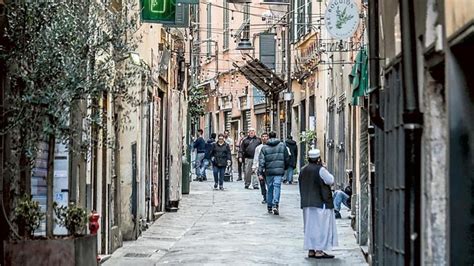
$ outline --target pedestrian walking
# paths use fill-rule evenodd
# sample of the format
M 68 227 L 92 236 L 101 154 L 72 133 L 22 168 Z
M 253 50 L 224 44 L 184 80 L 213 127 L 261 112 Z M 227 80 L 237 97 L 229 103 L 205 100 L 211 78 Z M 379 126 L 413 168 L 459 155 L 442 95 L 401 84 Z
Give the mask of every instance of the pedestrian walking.
M 253 175 L 252 166 L 256 147 L 261 144 L 261 140 L 256 136 L 256 132 L 254 128 L 250 128 L 248 131 L 248 136 L 242 141 L 239 154 L 239 161 L 244 162 L 244 184 L 247 190 L 252 183 L 253 189 L 259 189 L 259 182 L 257 176 Z
M 317 149 L 313 149 L 308 152 L 308 163 L 301 170 L 299 177 L 299 184 L 301 207 L 303 211 L 304 229 L 304 249 L 308 251 L 308 257 L 320 259 L 327 258 L 333 258 L 335 257 L 324 252 L 324 250 L 329 250 L 338 245 L 336 222 L 333 209 L 334 207 L 332 194 L 330 186 L 334 183 L 334 178 L 323 165 L 320 156 L 320 151 Z
M 266 145 L 267 141 L 268 141 L 269 137 L 267 133 L 263 133 L 262 132 L 261 137 L 262 144 L 256 147 L 255 154 L 253 161 L 252 169 L 255 174 L 258 174 L 259 158 L 260 153 L 263 146 Z M 266 198 L 267 200 L 267 192 L 264 173 L 262 173 L 263 178 L 259 178 L 259 182 L 262 195 L 263 199 L 261 204 L 265 204 L 267 203 Z
M 296 168 L 297 161 L 298 149 L 296 141 L 295 142 L 290 134 L 285 142 L 285 143 L 290 153 L 288 169 L 286 170 L 284 183 L 292 184 L 293 182 L 294 169 Z
M 234 142 L 232 138 L 231 139 L 229 134 L 230 134 L 228 130 L 225 130 L 224 133 L 224 139 L 225 141 L 229 146 L 232 153 L 234 146 Z
M 223 134 L 219 134 L 217 142 L 213 144 L 211 152 L 211 156 L 213 164 L 214 186 L 215 190 L 219 185 L 219 189 L 222 190 L 224 189 L 223 185 L 224 181 L 224 176 L 226 167 L 231 165 L 231 153 L 229 145 L 225 142 Z
M 216 133 L 212 133 L 209 139 L 207 140 L 206 145 L 206 150 L 202 167 L 200 173 L 203 181 L 207 180 L 206 170 L 211 164 L 211 153 L 213 145 L 216 141 Z
M 237 181 L 241 181 L 242 179 L 242 174 L 244 171 L 244 159 L 239 156 L 238 157 L 242 159 L 238 159 L 238 177 Z M 240 156 L 241 153 L 241 144 L 242 142 L 245 138 L 245 132 L 241 131 L 243 132 L 240 132 L 240 137 L 236 144 L 237 151 Z
M 201 174 L 201 169 L 203 166 L 203 161 L 205 156 L 206 148 L 206 142 L 203 137 L 203 131 L 202 129 L 198 129 L 198 134 L 196 140 L 194 141 L 193 148 L 196 152 L 195 163 L 195 171 L 196 177 L 193 181 L 202 181 L 203 179 L 202 175 Z
M 260 179 L 265 179 L 268 190 L 267 188 L 267 209 L 269 213 L 273 213 L 275 215 L 279 215 L 280 193 L 282 179 L 285 173 L 285 170 L 288 166 L 289 157 L 288 150 L 283 142 L 276 138 L 276 132 L 270 132 L 267 144 L 262 147 L 259 156 L 258 175 Z

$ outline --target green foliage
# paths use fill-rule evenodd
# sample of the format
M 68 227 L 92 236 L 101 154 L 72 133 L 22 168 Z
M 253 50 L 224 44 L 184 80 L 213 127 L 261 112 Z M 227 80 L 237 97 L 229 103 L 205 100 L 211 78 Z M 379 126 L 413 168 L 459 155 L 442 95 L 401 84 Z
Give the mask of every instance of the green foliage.
M 199 122 L 200 117 L 202 117 L 205 113 L 205 104 L 206 106 L 205 98 L 206 100 L 207 96 L 205 93 L 205 87 L 194 87 L 189 90 L 188 108 L 188 112 L 190 116 L 192 125 L 193 124 L 198 124 Z
M 19 132 L 21 136 L 20 150 L 27 154 L 30 160 L 34 160 L 39 142 L 52 135 L 66 143 L 73 139 L 82 149 L 87 150 L 87 144 L 95 140 L 84 141 L 83 136 L 90 135 L 91 126 L 100 127 L 106 123 L 99 100 L 107 96 L 133 107 L 138 104 L 138 94 L 130 93 L 129 88 L 142 81 L 148 70 L 146 67 L 129 63 L 129 52 L 135 50 L 141 37 L 136 33 L 140 25 L 138 21 L 138 12 L 129 15 L 128 10 L 136 9 L 136 0 L 123 0 L 121 11 L 111 11 L 98 1 L 8 1 L 6 5 L 8 22 L 5 37 L 8 43 L 4 46 L 0 46 L 0 58 L 6 61 L 9 80 L 9 91 L 6 96 L 8 110 L 7 115 L 7 125 L 0 133 Z M 80 119 L 72 120 L 71 115 L 77 113 L 79 105 L 86 106 L 80 110 Z
M 34 231 L 38 229 L 45 215 L 42 211 L 38 201 L 34 201 L 31 196 L 25 195 L 19 200 L 15 210 L 15 220 L 21 228 L 22 226 L 26 233 L 26 237 L 30 237 L 33 235 Z
M 87 217 L 86 210 L 82 208 L 78 207 L 73 203 L 70 203 L 67 207 L 65 206 L 57 207 L 59 206 L 55 203 L 53 207 L 57 217 L 56 222 L 60 225 L 66 227 L 69 233 L 73 235 L 77 235 L 81 234 L 84 230 L 87 223 Z
M 300 141 L 304 142 L 309 145 L 316 141 L 317 135 L 315 130 L 306 130 L 308 131 L 301 132 L 300 135 Z

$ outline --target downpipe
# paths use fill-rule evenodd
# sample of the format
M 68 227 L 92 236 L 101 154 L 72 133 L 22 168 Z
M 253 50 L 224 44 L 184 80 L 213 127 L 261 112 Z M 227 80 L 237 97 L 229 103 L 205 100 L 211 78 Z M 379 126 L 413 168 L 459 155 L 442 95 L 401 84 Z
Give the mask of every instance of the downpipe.
M 413 1 L 407 0 L 400 0 L 400 17 L 402 37 L 402 63 L 403 77 L 404 109 L 403 117 L 405 137 L 405 201 L 404 226 L 405 230 L 404 235 L 405 252 L 404 261 L 404 265 L 421 265 L 421 143 L 423 127 L 423 115 L 420 111 L 419 106 L 418 83 L 418 65 L 416 55 L 417 48 L 414 15 L 414 6 Z
M 379 0 L 371 0 L 369 3 L 369 14 L 368 18 L 369 26 L 369 75 L 370 88 L 371 92 L 369 97 L 370 99 L 369 109 L 369 113 L 372 123 L 379 128 L 383 130 L 384 128 L 384 118 L 381 116 L 380 111 L 379 103 L 380 99 L 380 69 L 379 46 L 379 17 L 378 13 L 379 9 Z

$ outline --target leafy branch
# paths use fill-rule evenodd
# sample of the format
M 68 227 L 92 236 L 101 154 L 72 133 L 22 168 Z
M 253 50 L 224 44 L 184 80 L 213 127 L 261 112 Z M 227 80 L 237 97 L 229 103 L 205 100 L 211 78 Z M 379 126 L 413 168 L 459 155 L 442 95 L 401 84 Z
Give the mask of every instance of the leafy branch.
M 339 6 L 338 6 L 336 10 L 337 20 L 336 24 L 336 28 L 341 29 L 343 25 L 344 24 L 355 16 L 352 15 L 349 15 L 347 12 L 347 8 L 346 6 L 342 12 L 341 13 Z

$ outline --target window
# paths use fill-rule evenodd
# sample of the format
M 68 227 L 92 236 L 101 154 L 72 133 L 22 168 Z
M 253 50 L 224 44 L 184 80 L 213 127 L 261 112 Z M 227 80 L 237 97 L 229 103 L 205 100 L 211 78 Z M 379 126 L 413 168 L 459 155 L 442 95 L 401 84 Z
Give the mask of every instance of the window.
M 305 15 L 306 9 L 305 0 L 298 0 L 297 11 L 297 39 L 299 40 L 305 33 L 305 27 L 306 29 L 305 20 Z
M 307 7 L 306 16 L 306 34 L 309 34 L 311 32 L 312 28 L 312 2 L 313 1 L 309 0 L 307 2 L 306 9 Z
M 223 49 L 224 51 L 229 49 L 229 36 L 230 38 L 229 31 L 229 5 L 227 0 L 224 0 L 224 6 L 223 10 L 224 14 L 223 19 L 223 27 L 224 31 L 223 36 Z
M 211 30 L 212 22 L 212 7 L 211 3 L 208 3 L 206 8 L 207 12 L 207 50 L 207 58 L 210 58 L 211 56 L 211 42 L 208 41 L 212 38 Z
M 292 25 L 292 30 L 291 35 L 293 43 L 295 43 L 297 40 L 297 32 L 298 26 L 297 22 L 298 4 L 299 0 L 290 0 L 294 2 L 293 3 L 294 8 L 292 18 L 292 23 L 289 25 Z
M 242 131 L 247 132 L 248 132 L 248 130 L 251 126 L 251 122 L 250 111 L 248 110 L 246 111 L 242 111 Z
M 231 127 L 231 111 L 227 111 L 225 112 L 224 113 L 224 130 L 226 130 L 230 131 Z

